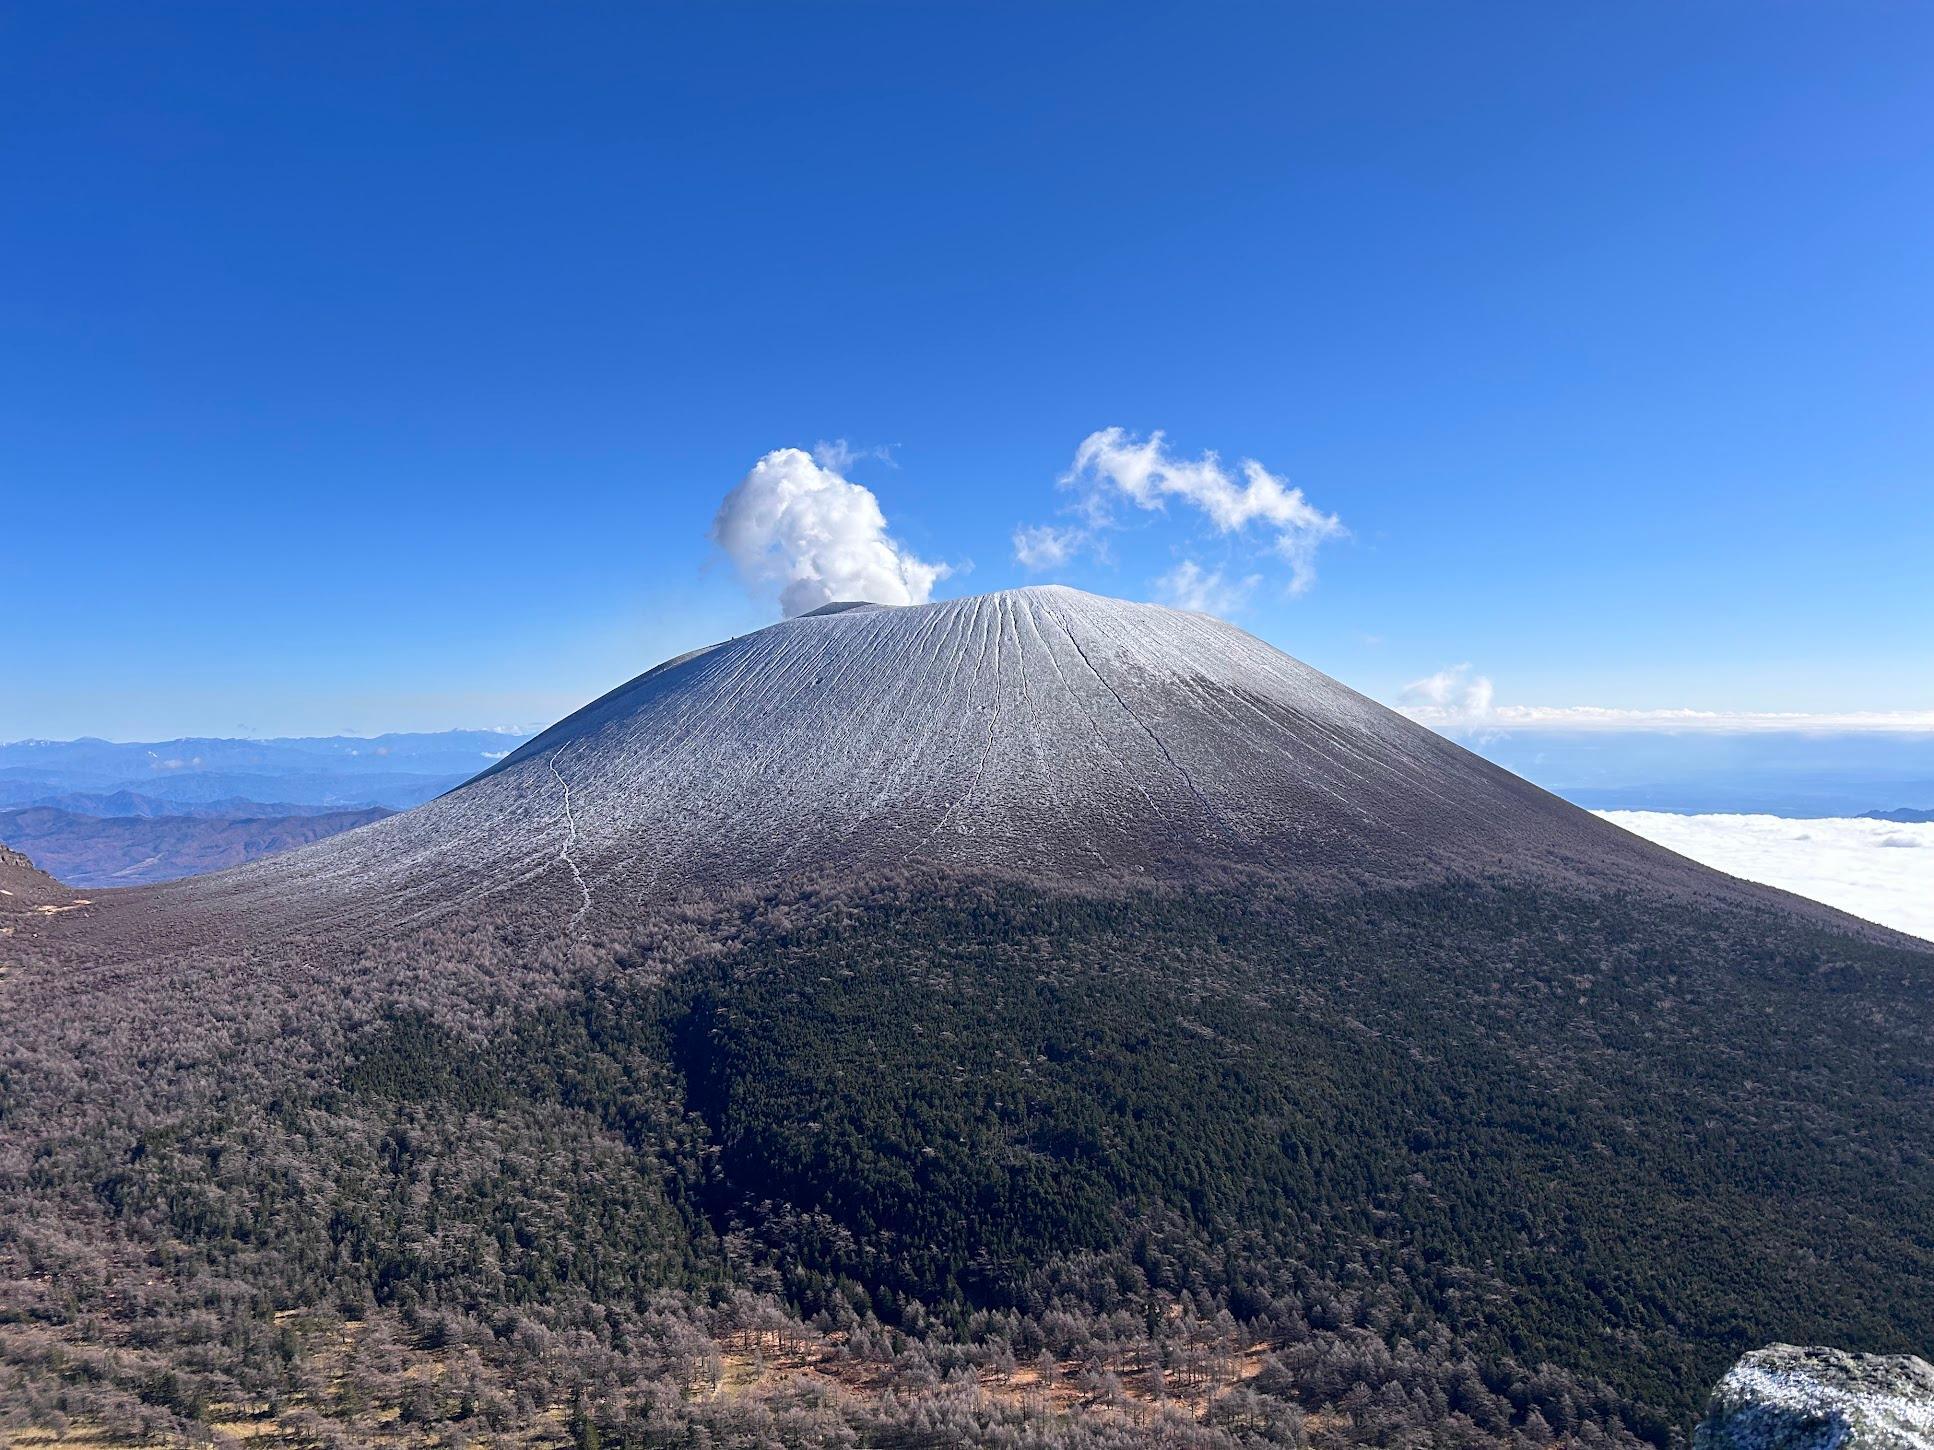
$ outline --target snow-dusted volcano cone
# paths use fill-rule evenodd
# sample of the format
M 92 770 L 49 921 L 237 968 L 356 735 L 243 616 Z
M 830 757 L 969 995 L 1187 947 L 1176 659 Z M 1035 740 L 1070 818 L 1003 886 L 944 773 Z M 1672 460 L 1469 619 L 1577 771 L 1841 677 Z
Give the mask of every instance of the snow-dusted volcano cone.
M 480 777 L 418 810 L 280 857 L 181 886 L 200 899 L 304 901 L 325 913 L 407 914 L 510 889 L 544 891 L 577 920 L 619 920 L 665 894 L 832 865 L 865 868 L 922 860 L 1058 876 L 1176 874 L 1223 860 L 1283 869 L 1319 881 L 1354 872 L 1404 879 L 1443 870 L 1652 870 L 1673 861 L 1227 624 L 1205 616 L 1041 586 L 916 607 L 833 606 L 664 663 L 558 723 Z

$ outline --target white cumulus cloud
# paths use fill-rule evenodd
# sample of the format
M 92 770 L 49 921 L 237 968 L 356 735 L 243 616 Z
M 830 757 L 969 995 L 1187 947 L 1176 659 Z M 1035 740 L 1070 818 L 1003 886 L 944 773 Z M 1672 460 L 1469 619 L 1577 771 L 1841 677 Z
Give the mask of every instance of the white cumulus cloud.
M 1067 562 L 1087 541 L 1088 533 L 1083 528 L 1042 525 L 1016 527 L 1012 536 L 1013 553 L 1017 562 L 1031 570 L 1055 568 Z
M 1777 887 L 1914 935 L 1934 940 L 1934 824 L 1904 824 L 1853 818 L 1797 819 L 1751 814 L 1684 815 L 1636 811 L 1602 811 L 1602 818 L 1689 858 L 1741 878 Z
M 1228 579 L 1220 568 L 1206 571 L 1194 560 L 1185 560 L 1157 580 L 1158 591 L 1163 601 L 1179 609 L 1225 617 L 1239 611 L 1261 579 L 1259 575 L 1252 574 L 1239 579 Z
M 785 448 L 768 452 L 724 499 L 713 522 L 712 538 L 732 560 L 749 588 L 759 592 L 775 588 L 782 612 L 790 618 L 835 601 L 860 600 L 889 605 L 927 603 L 935 583 L 950 572 L 946 565 L 923 562 L 887 533 L 886 521 L 875 494 L 799 449 Z
M 821 439 L 812 450 L 813 459 L 822 467 L 840 475 L 848 474 L 855 463 L 870 460 L 881 462 L 890 467 L 897 467 L 890 444 L 867 447 L 852 445 L 844 437 L 829 441 Z
M 1401 698 L 1401 706 L 1414 717 L 1431 724 L 1469 724 L 1487 721 L 1493 715 L 1495 687 L 1488 677 L 1474 673 L 1471 665 L 1467 662 L 1448 667 L 1405 686 Z
M 1173 499 L 1198 508 L 1221 534 L 1234 534 L 1257 524 L 1273 532 L 1271 549 L 1291 567 L 1290 592 L 1303 593 L 1315 580 L 1315 552 L 1321 543 L 1347 533 L 1339 518 L 1311 505 L 1303 493 L 1253 459 L 1240 460 L 1233 474 L 1213 450 L 1191 460 L 1171 454 L 1159 429 L 1142 440 L 1120 428 L 1110 427 L 1090 434 L 1080 445 L 1063 485 L 1083 489 L 1082 512 L 1098 526 L 1106 525 L 1114 499 L 1125 499 L 1142 510 L 1162 510 Z

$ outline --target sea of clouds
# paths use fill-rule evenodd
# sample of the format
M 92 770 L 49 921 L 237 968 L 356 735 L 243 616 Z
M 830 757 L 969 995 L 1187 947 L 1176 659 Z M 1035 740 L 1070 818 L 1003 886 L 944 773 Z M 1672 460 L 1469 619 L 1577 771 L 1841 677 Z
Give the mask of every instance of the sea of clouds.
M 1660 812 L 1611 810 L 1598 812 L 1604 819 L 1694 860 L 1741 878 L 1787 890 L 1910 934 L 1934 940 L 1934 824 L 1901 824 L 1858 818 L 1797 819 L 1757 814 L 1675 814 Z

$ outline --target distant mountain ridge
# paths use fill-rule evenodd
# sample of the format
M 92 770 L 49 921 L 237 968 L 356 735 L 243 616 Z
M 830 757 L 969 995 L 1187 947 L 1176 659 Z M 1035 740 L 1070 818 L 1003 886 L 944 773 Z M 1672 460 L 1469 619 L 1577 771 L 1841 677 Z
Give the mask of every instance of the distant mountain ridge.
M 60 741 L 41 739 L 0 742 L 0 770 L 92 777 L 96 781 L 148 773 L 164 775 L 188 770 L 299 770 L 325 765 L 344 773 L 433 772 L 463 769 L 478 759 L 501 753 L 526 737 L 526 732 L 460 729 L 437 732 L 392 732 L 374 736 L 265 737 L 185 737 L 151 742 L 117 742 L 91 737 Z
M 434 798 L 503 757 L 525 737 L 518 733 L 464 730 L 357 737 L 254 739 L 190 738 L 129 744 L 89 738 L 67 741 L 31 740 L 0 744 L 0 840 L 31 852 L 54 877 L 87 888 L 149 884 L 234 866 L 361 826 Z
M 1934 822 L 1934 809 L 1895 808 L 1891 810 L 1866 812 L 1863 818 L 1905 824 Z
M 232 814 L 231 802 L 273 803 L 278 814 L 370 808 L 406 809 L 436 796 L 498 760 L 527 737 L 521 732 L 455 730 L 429 733 L 393 733 L 371 737 L 298 737 L 267 739 L 184 738 L 152 742 L 112 742 L 89 738 L 67 741 L 32 740 L 0 743 L 0 808 L 44 805 L 96 814 Z
M 67 792 L 23 802 L 18 809 L 48 808 L 88 817 L 138 817 L 187 816 L 207 818 L 256 819 L 324 813 L 335 808 L 325 805 L 305 805 L 284 801 L 259 801 L 237 796 L 202 802 L 172 801 L 127 790 L 111 792 Z M 354 808 L 369 808 L 374 802 L 356 802 Z
M 362 826 L 393 814 L 382 806 L 347 812 L 310 812 L 291 815 L 140 815 L 94 816 L 47 807 L 0 812 L 0 840 L 30 855 L 43 871 L 67 885 L 86 888 L 141 885 L 226 868 Z

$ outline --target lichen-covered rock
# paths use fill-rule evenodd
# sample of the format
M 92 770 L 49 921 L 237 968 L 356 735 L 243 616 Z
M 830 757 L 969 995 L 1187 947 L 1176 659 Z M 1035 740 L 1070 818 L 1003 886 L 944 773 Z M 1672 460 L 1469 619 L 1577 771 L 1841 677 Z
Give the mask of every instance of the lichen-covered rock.
M 1718 1383 L 1695 1437 L 1695 1450 L 1934 1450 L 1934 1367 L 1917 1357 L 1850 1354 L 1836 1349 L 1778 1344 L 1744 1355 Z

